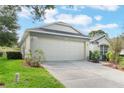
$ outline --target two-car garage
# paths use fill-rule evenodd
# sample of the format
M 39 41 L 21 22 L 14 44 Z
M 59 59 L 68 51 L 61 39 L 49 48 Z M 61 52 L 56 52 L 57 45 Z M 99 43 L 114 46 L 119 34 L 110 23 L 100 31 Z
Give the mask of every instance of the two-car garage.
M 32 46 L 31 49 L 33 49 L 34 52 L 36 49 L 43 49 L 41 50 L 45 53 L 44 54 L 46 61 L 62 61 L 67 60 L 65 61 L 72 60 L 83 60 L 85 57 L 86 56 L 85 43 L 82 39 L 76 38 L 71 38 L 67 37 L 55 36 L 43 35 L 38 37 L 34 36 L 32 37 L 31 46 Z
M 21 46 L 22 50 L 27 50 L 25 51 L 31 50 L 32 52 L 32 54 L 35 50 L 40 49 L 43 51 L 45 59 L 45 61 L 66 61 L 79 60 L 83 60 L 87 58 L 88 54 L 88 41 L 89 41 L 88 37 L 82 34 L 71 26 L 67 24 L 62 22 L 57 22 L 59 23 L 55 23 L 39 28 L 28 29 L 25 33 L 22 39 Z M 22 53 L 25 54 L 27 53 Z

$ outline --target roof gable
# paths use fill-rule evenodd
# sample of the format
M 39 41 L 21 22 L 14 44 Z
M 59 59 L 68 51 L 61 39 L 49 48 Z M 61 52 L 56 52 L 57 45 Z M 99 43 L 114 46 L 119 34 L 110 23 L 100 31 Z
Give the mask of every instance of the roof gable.
M 98 35 L 93 37 L 89 39 L 91 39 L 91 42 L 96 42 L 104 38 L 107 39 L 109 38 L 105 35 Z
M 43 28 L 49 29 L 53 30 L 66 32 L 69 33 L 81 34 L 81 32 L 77 30 L 70 25 L 66 23 L 62 22 L 54 22 L 56 23 L 49 24 L 42 27 Z

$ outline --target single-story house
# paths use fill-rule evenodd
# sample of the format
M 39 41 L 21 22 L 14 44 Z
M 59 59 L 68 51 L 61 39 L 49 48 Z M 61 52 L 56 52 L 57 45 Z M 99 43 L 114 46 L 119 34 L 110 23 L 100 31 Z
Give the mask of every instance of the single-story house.
M 121 56 L 124 56 L 124 49 L 122 49 L 120 53 Z
M 104 33 L 104 35 L 96 35 L 90 38 L 89 47 L 89 51 L 93 51 L 92 52 L 96 50 L 100 51 L 100 60 L 105 60 L 106 58 L 106 53 L 108 52 L 110 45 L 110 41 L 108 37 L 108 35 L 107 37 Z
M 68 60 L 66 61 L 75 60 L 82 60 L 87 59 L 87 58 L 89 54 L 89 40 L 88 36 L 82 34 L 81 32 L 74 28 L 70 25 L 66 23 L 60 22 L 54 22 L 56 23 L 49 24 L 38 28 L 34 28 L 28 29 L 26 30 L 20 43 L 20 45 L 22 52 L 23 56 L 25 57 L 27 52 L 32 51 L 32 55 L 35 50 L 40 49 L 43 51 L 45 57 L 45 61 L 63 61 Z

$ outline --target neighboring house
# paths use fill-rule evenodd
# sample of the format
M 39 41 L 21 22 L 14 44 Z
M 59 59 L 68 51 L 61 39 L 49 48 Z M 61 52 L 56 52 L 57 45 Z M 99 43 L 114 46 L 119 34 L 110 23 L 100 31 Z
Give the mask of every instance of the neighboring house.
M 124 56 L 124 49 L 122 49 L 120 53 L 121 56 Z
M 82 33 L 74 28 L 68 24 L 61 22 L 56 22 L 42 27 L 29 29 L 26 30 L 22 39 L 20 43 L 20 45 L 22 52 L 23 56 L 26 57 L 26 54 L 30 51 L 32 51 L 32 55 L 35 50 L 40 49 L 44 52 L 45 60 L 46 61 L 61 61 L 68 60 L 66 61 L 73 60 L 82 60 L 87 59 L 87 58 L 89 55 L 89 45 L 88 47 L 89 40 L 88 36 L 83 35 Z
M 100 51 L 100 60 L 105 60 L 106 58 L 106 54 L 109 49 L 110 43 L 108 36 L 104 35 L 95 35 L 94 37 L 90 38 L 89 46 L 89 50 L 93 52 L 93 51 L 97 50 Z

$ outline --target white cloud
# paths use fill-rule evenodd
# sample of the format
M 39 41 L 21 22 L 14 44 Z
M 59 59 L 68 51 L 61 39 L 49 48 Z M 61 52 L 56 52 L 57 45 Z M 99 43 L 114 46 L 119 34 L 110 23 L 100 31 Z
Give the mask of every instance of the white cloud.
M 83 28 L 83 32 L 84 31 L 88 33 L 94 30 L 99 30 L 104 29 L 102 30 L 107 29 L 114 29 L 119 27 L 119 25 L 115 23 L 110 23 L 112 24 L 97 24 L 94 26 Z
M 111 29 L 115 29 L 119 27 L 119 25 L 115 23 L 110 23 L 112 24 L 97 24 L 93 26 L 88 26 L 84 28 L 84 27 L 79 28 L 82 29 L 80 30 L 87 34 L 92 31 L 95 30 L 106 30 L 104 31 Z
M 60 21 L 61 21 L 72 24 L 81 25 L 85 26 L 91 23 L 92 23 L 92 18 L 86 15 L 76 15 L 74 16 L 70 14 L 61 14 L 57 16 L 57 20 Z
M 45 18 L 47 18 L 43 21 L 46 23 L 51 23 L 56 21 L 55 18 L 55 17 L 58 13 L 59 12 L 55 9 L 52 9 L 44 11 L 47 12 L 45 14 Z
M 119 7 L 120 6 L 114 5 L 109 6 L 111 5 L 93 5 L 91 6 L 86 6 L 88 7 L 101 10 L 114 11 L 116 11 Z
M 22 11 L 18 13 L 18 16 L 21 17 L 28 19 L 30 18 L 31 14 L 29 9 L 25 8 L 22 7 Z
M 65 14 L 59 14 L 57 10 L 56 9 L 54 10 L 47 10 L 46 13 L 45 18 L 47 18 L 43 21 L 46 23 L 50 23 L 58 21 L 66 22 L 66 23 L 78 25 L 86 26 L 91 23 L 92 23 L 92 18 L 86 15 L 79 15 Z
M 100 21 L 102 18 L 102 16 L 98 15 L 94 17 L 97 21 Z
M 118 24 L 113 23 L 111 24 L 95 24 L 97 25 L 93 28 L 96 29 L 112 29 L 120 27 L 118 25 Z
M 73 7 L 65 6 L 61 6 L 61 9 L 67 10 L 80 11 L 83 9 L 88 7 L 89 8 L 97 9 L 105 11 L 115 11 L 120 7 L 117 5 L 88 5 L 90 6 L 86 5 L 81 5 L 83 6 L 71 6 Z
M 52 17 L 57 14 L 58 14 L 58 10 L 56 9 L 48 9 L 50 10 L 45 10 L 45 14 L 46 12 L 45 16 L 48 17 Z
M 61 9 L 66 10 L 72 10 L 77 11 L 78 10 L 77 7 L 71 7 L 65 6 L 61 6 Z
M 86 8 L 83 6 L 79 6 L 78 5 L 74 6 L 70 7 L 72 6 L 68 7 L 70 6 L 61 6 L 61 9 L 66 10 L 79 11 L 81 11 L 79 10 Z

